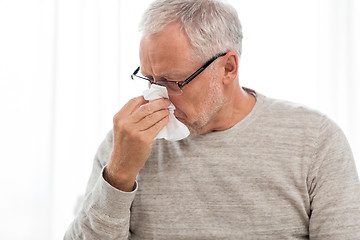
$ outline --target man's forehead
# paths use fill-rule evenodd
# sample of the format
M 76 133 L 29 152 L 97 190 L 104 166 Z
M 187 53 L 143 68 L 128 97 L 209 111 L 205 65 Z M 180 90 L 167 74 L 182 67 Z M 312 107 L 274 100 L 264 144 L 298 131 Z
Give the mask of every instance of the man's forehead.
M 193 69 L 194 63 L 193 59 L 194 59 L 193 49 L 187 36 L 180 28 L 178 24 L 174 23 L 167 26 L 165 30 L 159 33 L 145 36 L 141 39 L 140 46 L 140 55 L 141 71 L 144 75 L 147 74 L 156 77 L 163 77 L 169 79 L 180 79 L 186 77 Z
M 188 71 L 191 71 L 194 64 L 193 58 L 188 54 L 179 52 L 169 51 L 164 51 L 164 49 L 160 49 L 158 50 L 153 48 L 149 49 L 143 48 L 141 51 L 140 58 L 141 72 L 144 74 L 150 74 L 155 76 L 159 76 L 169 78 L 177 78 L 182 76 L 188 74 Z

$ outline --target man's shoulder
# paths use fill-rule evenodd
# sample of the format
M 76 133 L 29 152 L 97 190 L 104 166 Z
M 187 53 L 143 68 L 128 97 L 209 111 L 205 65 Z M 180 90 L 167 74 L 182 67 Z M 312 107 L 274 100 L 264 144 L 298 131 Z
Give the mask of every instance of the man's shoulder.
M 324 134 L 326 132 L 337 132 L 342 131 L 336 122 L 324 113 L 319 110 L 310 107 L 303 104 L 285 100 L 267 97 L 260 94 L 259 98 L 262 98 L 263 104 L 262 102 L 263 107 L 259 114 L 258 120 L 261 122 L 269 122 L 274 124 L 277 126 L 297 128 L 302 128 L 311 132 L 316 135 L 320 134 Z
M 289 120 L 299 122 L 303 121 L 304 122 L 308 122 L 312 123 L 319 122 L 329 119 L 325 114 L 318 110 L 310 107 L 303 104 L 281 99 L 273 98 L 265 96 L 261 94 L 257 94 L 260 96 L 258 98 L 262 100 L 262 105 L 263 105 L 261 113 L 267 118 L 270 118 L 276 120 Z

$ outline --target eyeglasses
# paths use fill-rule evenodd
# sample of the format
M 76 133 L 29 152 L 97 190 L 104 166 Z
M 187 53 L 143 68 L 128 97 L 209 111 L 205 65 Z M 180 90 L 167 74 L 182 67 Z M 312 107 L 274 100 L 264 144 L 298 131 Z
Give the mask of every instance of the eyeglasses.
M 226 55 L 228 53 L 221 53 L 216 55 L 209 60 L 197 70 L 187 78 L 183 81 L 169 81 L 163 80 L 155 81 L 152 79 L 139 74 L 140 66 L 135 70 L 131 76 L 131 77 L 134 81 L 134 77 L 135 77 L 149 81 L 149 85 L 154 84 L 162 86 L 167 88 L 169 96 L 170 95 L 181 95 L 182 93 L 182 88 L 189 83 L 203 71 L 213 62 L 218 58 Z

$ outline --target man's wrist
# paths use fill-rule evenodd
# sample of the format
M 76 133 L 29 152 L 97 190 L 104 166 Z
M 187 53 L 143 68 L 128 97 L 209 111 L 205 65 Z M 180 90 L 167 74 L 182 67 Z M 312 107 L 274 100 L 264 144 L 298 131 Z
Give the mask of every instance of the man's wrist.
M 135 178 L 127 174 L 115 173 L 108 167 L 110 166 L 106 166 L 103 173 L 104 180 L 107 182 L 113 187 L 119 190 L 126 192 L 130 192 L 134 191 L 135 187 Z

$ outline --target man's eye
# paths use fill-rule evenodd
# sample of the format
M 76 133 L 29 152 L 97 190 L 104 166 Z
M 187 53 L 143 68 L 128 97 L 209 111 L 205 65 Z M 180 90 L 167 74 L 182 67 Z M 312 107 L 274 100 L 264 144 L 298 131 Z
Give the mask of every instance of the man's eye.
M 155 84 L 169 88 L 176 88 L 178 86 L 177 83 L 178 82 L 170 81 L 156 81 Z
M 177 85 L 177 82 L 171 81 L 165 81 L 167 85 Z

